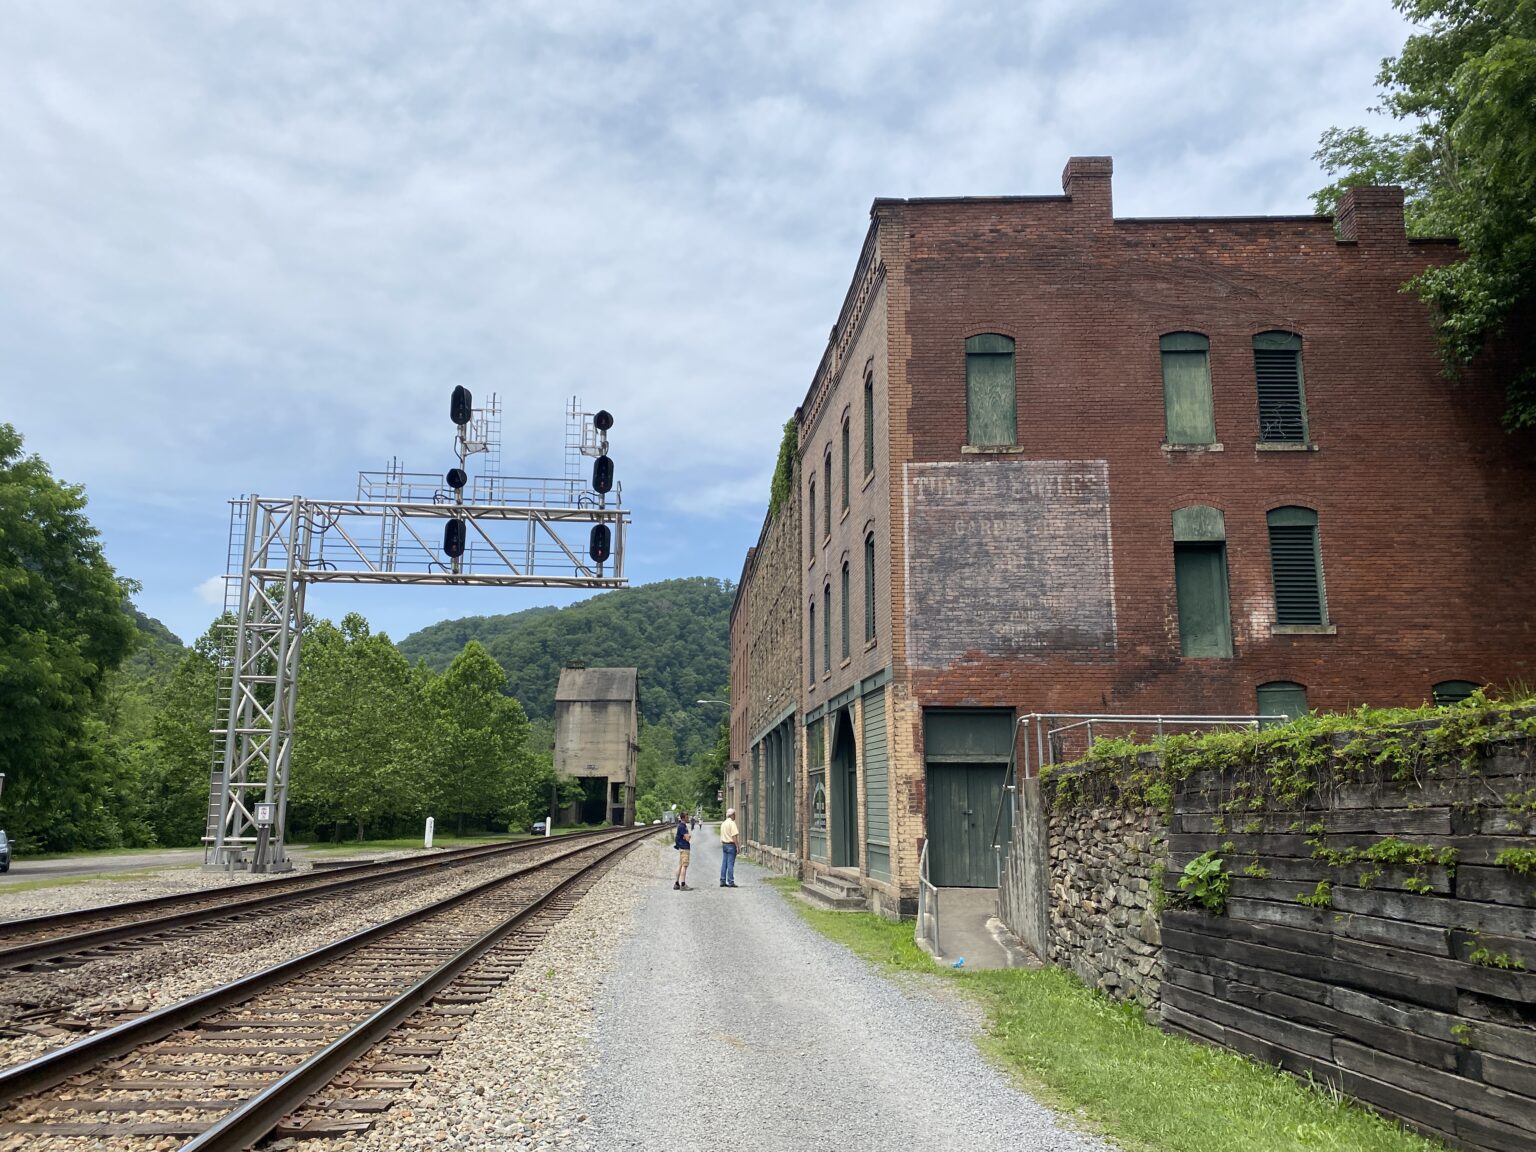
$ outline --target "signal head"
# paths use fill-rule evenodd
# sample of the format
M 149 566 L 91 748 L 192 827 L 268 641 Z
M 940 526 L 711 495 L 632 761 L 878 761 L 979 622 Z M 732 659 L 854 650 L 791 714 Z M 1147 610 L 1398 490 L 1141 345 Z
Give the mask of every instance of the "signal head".
M 600 494 L 605 494 L 612 489 L 614 478 L 614 465 L 610 457 L 603 455 L 598 457 L 593 461 L 592 478 L 592 490 Z
M 589 543 L 589 554 L 593 561 L 600 564 L 605 562 L 609 558 L 611 546 L 611 531 L 607 524 L 600 523 L 592 526 Z
M 465 386 L 459 385 L 454 388 L 451 395 L 450 408 L 450 419 L 456 425 L 462 426 L 470 423 L 472 418 L 472 394 Z
M 463 469 L 455 467 L 448 470 L 445 477 L 447 486 L 457 491 L 463 489 L 466 485 L 468 480 L 467 473 Z
M 612 428 L 614 420 L 612 414 L 605 410 L 599 410 L 592 418 L 594 427 L 599 431 L 605 432 Z

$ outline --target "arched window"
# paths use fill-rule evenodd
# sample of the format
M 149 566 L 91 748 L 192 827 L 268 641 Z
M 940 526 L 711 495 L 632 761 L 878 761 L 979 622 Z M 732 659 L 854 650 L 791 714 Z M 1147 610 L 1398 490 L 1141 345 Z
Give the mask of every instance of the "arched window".
M 875 463 L 874 381 L 872 372 L 866 374 L 864 381 L 864 410 L 863 414 L 864 440 L 864 471 L 866 476 L 873 474 Z
M 816 605 L 813 597 L 808 609 L 808 631 L 809 643 L 808 658 L 809 678 L 813 688 L 816 677 Z
M 846 511 L 849 507 L 850 497 L 850 428 L 849 421 L 846 416 L 842 422 L 841 433 L 841 477 L 842 481 L 841 502 L 842 509 Z
M 966 339 L 967 419 L 967 443 L 972 446 L 1014 446 L 1017 440 L 1015 365 L 1015 344 L 1012 338 L 999 334 L 980 334 Z
M 845 560 L 841 567 L 841 658 L 847 660 L 850 655 L 850 625 L 849 621 L 850 577 L 850 570 L 849 563 Z
M 808 487 L 808 498 L 807 507 L 810 557 L 813 561 L 816 554 L 817 535 L 816 530 L 816 483 L 814 477 L 810 481 Z
M 825 454 L 824 461 L 824 489 L 823 496 L 824 524 L 825 536 L 830 537 L 832 526 L 832 503 L 833 471 L 832 454 L 829 446 Z
M 831 667 L 831 644 L 832 590 L 830 582 L 824 584 L 823 607 L 823 669 L 824 673 L 830 673 Z
M 866 535 L 864 546 L 865 608 L 866 644 L 871 643 L 876 639 L 876 606 L 875 541 L 873 531 Z

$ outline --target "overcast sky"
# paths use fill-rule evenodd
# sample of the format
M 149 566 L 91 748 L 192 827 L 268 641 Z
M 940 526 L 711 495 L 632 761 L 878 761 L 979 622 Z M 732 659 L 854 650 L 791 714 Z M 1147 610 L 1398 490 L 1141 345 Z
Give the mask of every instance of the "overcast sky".
M 563 0 L 547 3 L 0 0 L 0 412 L 64 480 L 84 484 L 112 564 L 144 585 L 139 604 L 189 641 L 213 619 L 205 582 L 223 571 L 229 497 L 244 493 L 344 497 L 392 456 L 425 473 L 452 464 L 445 397 L 456 383 L 504 403 L 503 473 L 560 475 L 566 399 L 614 412 L 613 455 L 635 523 L 628 560 L 632 582 L 700 574 L 735 579 L 760 526 L 781 427 L 803 396 L 843 299 L 875 196 L 1055 194 L 1068 155 L 1112 154 L 1117 215 L 1304 213 L 1322 177 L 1310 157 L 1325 127 L 1369 122 L 1377 68 L 1410 31 L 1386 0 L 954 3 L 894 0 L 824 4 Z M 444 617 L 505 612 L 572 599 L 537 591 L 347 589 L 319 588 L 309 607 L 334 619 L 355 608 L 397 638 Z

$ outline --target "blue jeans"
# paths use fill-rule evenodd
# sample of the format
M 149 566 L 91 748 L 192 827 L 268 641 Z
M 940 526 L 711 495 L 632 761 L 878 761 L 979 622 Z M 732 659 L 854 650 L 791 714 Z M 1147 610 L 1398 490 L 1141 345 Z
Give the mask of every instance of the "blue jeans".
M 737 846 L 733 844 L 723 844 L 722 849 L 722 854 L 720 878 L 722 884 L 734 885 L 734 869 L 737 853 Z

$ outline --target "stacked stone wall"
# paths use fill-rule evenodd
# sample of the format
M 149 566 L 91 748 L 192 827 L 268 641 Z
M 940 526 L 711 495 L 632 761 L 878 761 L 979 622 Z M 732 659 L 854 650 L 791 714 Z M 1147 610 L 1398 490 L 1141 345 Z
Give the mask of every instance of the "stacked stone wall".
M 1160 1008 L 1163 975 L 1155 882 L 1165 863 L 1167 824 L 1161 813 L 1145 806 L 1126 810 L 1112 803 L 1090 807 L 1059 809 L 1048 814 L 1049 873 L 1048 930 L 1049 961 L 1072 971 L 1085 983 L 1120 999 L 1137 1002 L 1153 1013 Z

